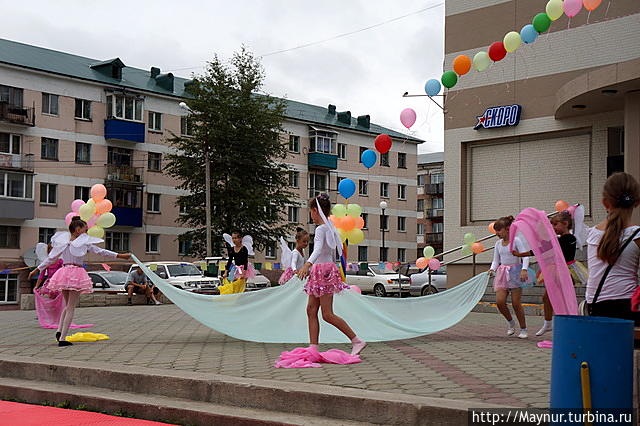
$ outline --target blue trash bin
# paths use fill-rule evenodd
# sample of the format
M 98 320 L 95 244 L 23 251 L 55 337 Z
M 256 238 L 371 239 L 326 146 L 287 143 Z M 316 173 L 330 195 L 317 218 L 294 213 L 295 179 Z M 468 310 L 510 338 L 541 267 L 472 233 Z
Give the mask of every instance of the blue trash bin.
M 633 373 L 634 321 L 603 317 L 556 315 L 553 320 L 553 348 L 552 353 L 550 409 L 563 411 L 570 408 L 574 412 L 581 412 L 583 405 L 581 379 L 581 364 L 586 361 L 589 365 L 591 398 L 593 410 L 602 409 L 616 409 L 631 412 L 633 405 Z

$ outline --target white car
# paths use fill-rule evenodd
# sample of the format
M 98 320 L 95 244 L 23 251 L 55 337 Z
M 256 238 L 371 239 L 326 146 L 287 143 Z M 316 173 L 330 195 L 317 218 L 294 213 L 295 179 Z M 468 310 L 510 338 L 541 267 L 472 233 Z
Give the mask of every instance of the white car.
M 347 285 L 357 285 L 363 293 L 372 293 L 376 296 L 383 297 L 389 294 L 398 294 L 400 285 L 402 289 L 402 293 L 409 293 L 410 287 L 410 278 L 404 275 L 400 275 L 396 272 L 383 268 L 381 270 L 378 263 L 370 263 L 367 270 L 347 271 L 346 276 Z
M 169 261 L 165 262 L 146 262 L 143 264 L 153 270 L 155 267 L 155 274 L 159 277 L 165 280 L 175 287 L 189 291 L 215 291 L 220 284 L 220 279 L 212 277 L 205 277 L 200 269 L 198 269 L 194 264 L 186 262 Z M 136 266 L 132 265 L 129 272 Z
M 245 291 L 253 291 L 271 287 L 271 283 L 269 279 L 256 270 L 256 276 L 247 280 L 246 287 Z
M 93 292 L 111 292 L 115 291 L 125 293 L 125 287 L 128 274 L 122 271 L 89 271 L 88 274 L 93 283 Z
M 410 286 L 410 292 L 412 296 L 423 296 L 431 294 L 434 294 L 447 289 L 447 282 L 446 265 L 438 270 L 431 273 L 431 283 L 429 283 L 429 276 L 428 269 L 420 273 L 412 274 L 409 278 L 411 283 Z

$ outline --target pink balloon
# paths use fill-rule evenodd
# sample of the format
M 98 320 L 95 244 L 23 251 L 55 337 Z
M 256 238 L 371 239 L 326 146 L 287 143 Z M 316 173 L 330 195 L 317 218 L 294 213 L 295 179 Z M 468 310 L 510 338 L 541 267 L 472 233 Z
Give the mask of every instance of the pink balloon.
M 96 223 L 97 219 L 99 218 L 100 214 L 96 214 L 86 222 L 88 227 L 89 228 L 93 227 Z
M 65 217 L 65 222 L 67 226 L 70 225 L 71 222 L 73 217 L 76 216 L 78 216 L 78 213 L 76 212 L 69 212 Z
M 566 210 L 570 213 L 569 214 L 573 216 L 575 211 L 577 207 L 576 205 L 571 205 L 573 206 L 569 206 Z
M 566 15 L 571 18 L 575 16 L 579 13 L 582 8 L 583 4 L 582 0 L 564 0 L 563 5 L 563 9 Z
M 359 294 L 361 294 L 361 290 L 358 286 L 354 285 L 351 285 L 350 288 L 350 290 L 355 292 Z
M 78 213 L 81 206 L 85 204 L 85 202 L 84 201 L 80 199 L 75 199 L 71 204 L 71 208 L 72 212 Z
M 403 125 L 408 129 L 412 127 L 416 120 L 417 116 L 416 117 L 416 113 L 413 109 L 409 108 L 405 108 L 401 113 L 400 116 L 400 120 Z
M 429 260 L 429 268 L 434 271 L 440 269 L 441 265 L 440 261 L 438 259 L 434 258 L 433 258 Z
M 96 184 L 91 187 L 90 194 L 93 199 L 96 203 L 102 200 L 106 197 L 107 191 L 106 187 L 104 185 L 100 184 Z

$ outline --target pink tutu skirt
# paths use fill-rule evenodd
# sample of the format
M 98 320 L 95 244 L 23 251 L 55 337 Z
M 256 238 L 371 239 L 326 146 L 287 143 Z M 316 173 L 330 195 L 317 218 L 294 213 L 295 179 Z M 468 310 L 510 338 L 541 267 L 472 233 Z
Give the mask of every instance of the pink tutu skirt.
M 532 270 L 527 269 L 527 280 L 523 282 L 520 278 L 520 274 L 522 269 L 522 264 L 515 264 L 511 265 L 501 265 L 497 268 L 493 283 L 494 290 L 503 289 L 513 289 L 531 287 L 535 281 L 535 276 Z
M 243 266 L 239 266 L 237 267 L 238 271 L 235 273 L 238 275 L 242 275 L 244 272 L 243 278 L 246 279 L 250 279 L 256 277 L 256 272 L 252 264 L 248 262 L 248 265 L 246 271 L 245 271 Z
M 71 290 L 80 292 L 82 294 L 93 293 L 93 288 L 92 281 L 83 267 L 72 265 L 65 265 L 58 270 L 48 282 L 47 286 L 50 291 L 54 291 Z
M 290 267 L 285 270 L 285 272 L 280 276 L 279 280 L 279 284 L 282 285 L 288 282 L 295 274 L 294 270 Z
M 317 297 L 329 294 L 334 294 L 346 289 L 349 289 L 349 286 L 342 282 L 341 275 L 335 263 L 322 263 L 320 264 L 314 264 L 311 268 L 308 279 L 304 287 L 304 291 L 309 295 Z

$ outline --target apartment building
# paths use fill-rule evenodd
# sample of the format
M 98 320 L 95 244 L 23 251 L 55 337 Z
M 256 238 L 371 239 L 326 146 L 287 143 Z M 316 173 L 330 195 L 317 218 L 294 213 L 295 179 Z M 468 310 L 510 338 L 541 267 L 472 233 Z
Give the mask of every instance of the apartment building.
M 417 256 L 421 258 L 424 247 L 431 246 L 435 249 L 436 253 L 442 253 L 444 244 L 444 152 L 434 152 L 436 153 L 422 154 L 418 154 L 417 173 L 417 210 L 418 214 L 417 225 L 417 239 L 418 247 Z

